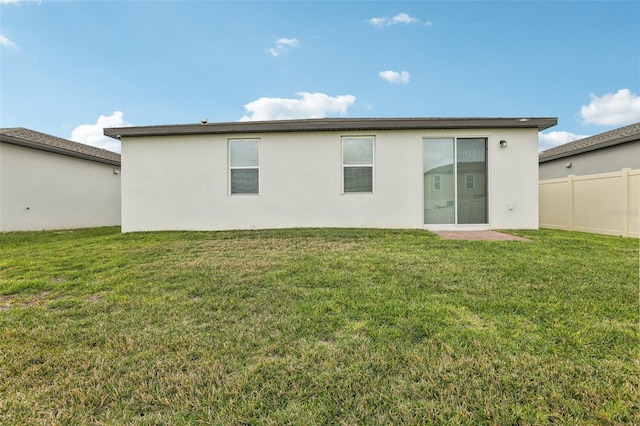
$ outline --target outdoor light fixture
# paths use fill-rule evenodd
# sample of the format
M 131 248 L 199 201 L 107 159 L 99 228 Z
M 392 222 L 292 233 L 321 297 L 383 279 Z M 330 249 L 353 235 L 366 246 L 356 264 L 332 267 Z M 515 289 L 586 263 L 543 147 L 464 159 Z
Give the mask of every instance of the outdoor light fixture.
M 500 142 L 499 143 L 501 148 L 506 148 L 507 146 L 507 141 L 505 140 L 500 140 Z

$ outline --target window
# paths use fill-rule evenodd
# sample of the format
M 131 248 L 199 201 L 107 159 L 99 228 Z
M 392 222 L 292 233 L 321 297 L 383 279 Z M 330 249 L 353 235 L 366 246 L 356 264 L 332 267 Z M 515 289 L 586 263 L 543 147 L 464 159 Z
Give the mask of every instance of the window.
M 487 138 L 443 138 L 439 139 L 423 138 L 424 190 L 424 224 L 487 224 Z
M 230 189 L 230 194 L 259 194 L 259 148 L 260 141 L 256 139 L 229 140 Z
M 473 174 L 465 174 L 465 188 L 468 189 L 474 189 L 475 187 L 475 175 Z
M 433 184 L 434 190 L 441 190 L 441 175 L 438 174 L 433 176 Z
M 373 193 L 373 188 L 374 143 L 374 137 L 342 137 L 343 161 L 343 193 Z

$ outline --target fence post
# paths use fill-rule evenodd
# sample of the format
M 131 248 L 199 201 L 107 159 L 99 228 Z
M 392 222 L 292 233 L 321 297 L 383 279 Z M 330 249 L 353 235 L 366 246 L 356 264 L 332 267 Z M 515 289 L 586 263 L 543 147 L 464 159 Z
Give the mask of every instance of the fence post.
M 629 236 L 629 216 L 631 213 L 631 207 L 629 203 L 629 178 L 630 180 L 629 172 L 632 170 L 629 168 L 623 168 L 621 173 L 622 197 L 622 221 L 621 226 L 622 236 L 627 237 Z
M 569 194 L 569 198 L 568 225 L 568 229 L 573 232 L 574 228 L 574 179 L 575 175 L 569 175 L 567 179 Z

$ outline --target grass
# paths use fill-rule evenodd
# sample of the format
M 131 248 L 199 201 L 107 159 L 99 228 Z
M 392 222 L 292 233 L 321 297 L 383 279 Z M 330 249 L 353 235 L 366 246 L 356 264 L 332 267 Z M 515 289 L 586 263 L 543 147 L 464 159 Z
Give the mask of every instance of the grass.
M 120 234 L 118 227 L 61 232 L 0 233 L 0 424 L 308 424 L 640 424 L 639 251 L 638 240 L 549 230 L 518 232 L 533 242 L 448 241 L 424 231 L 310 229 L 230 232 L 173 232 Z

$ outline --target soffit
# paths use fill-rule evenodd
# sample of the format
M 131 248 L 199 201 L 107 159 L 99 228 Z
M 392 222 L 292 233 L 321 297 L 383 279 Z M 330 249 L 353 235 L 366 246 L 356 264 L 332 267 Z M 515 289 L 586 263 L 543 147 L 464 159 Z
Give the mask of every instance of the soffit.
M 192 135 L 204 134 L 272 133 L 277 132 L 300 132 L 400 130 L 439 129 L 478 129 L 501 128 L 534 128 L 539 131 L 547 129 L 557 124 L 557 118 L 551 117 L 544 118 L 361 118 L 345 119 L 337 118 L 261 121 L 215 123 L 170 125 L 111 128 L 104 129 L 104 134 L 113 138 L 139 136 Z

